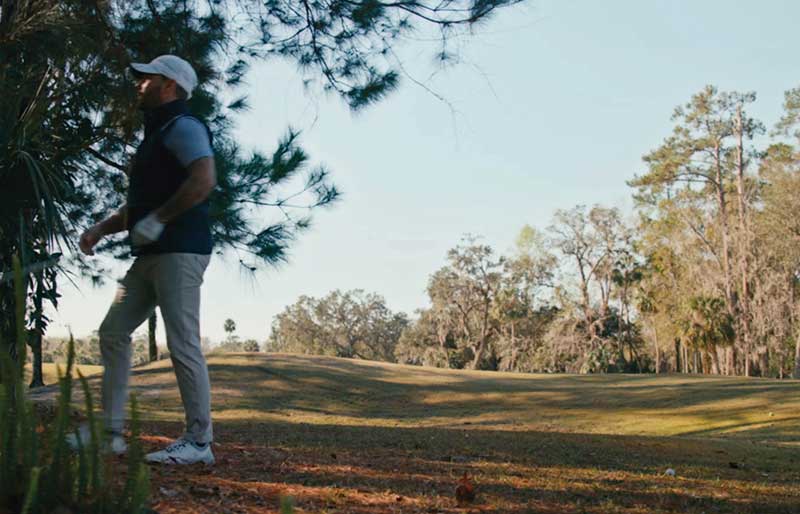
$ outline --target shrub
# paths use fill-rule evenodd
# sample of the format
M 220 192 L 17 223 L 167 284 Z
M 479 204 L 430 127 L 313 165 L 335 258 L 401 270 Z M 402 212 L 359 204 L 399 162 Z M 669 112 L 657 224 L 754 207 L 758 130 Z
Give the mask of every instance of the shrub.
M 55 419 L 47 431 L 40 425 L 26 396 L 23 380 L 26 357 L 25 326 L 25 287 L 19 259 L 14 258 L 14 269 L 16 308 L 16 362 L 11 357 L 12 344 L 6 341 L 0 341 L 0 460 L 0 511 L 16 514 L 46 514 L 62 508 L 76 512 L 91 514 L 143 513 L 149 492 L 148 471 L 142 460 L 142 450 L 139 440 L 139 421 L 136 399 L 132 396 L 132 435 L 128 458 L 128 472 L 124 484 L 115 484 L 108 479 L 113 476 L 114 461 L 103 457 L 104 437 L 94 417 L 92 397 L 88 382 L 83 376 L 78 377 L 83 390 L 91 437 L 87 447 L 74 452 L 66 446 L 66 434 L 77 430 L 72 423 L 70 412 L 73 385 L 72 370 L 75 359 L 74 340 L 70 339 L 65 373 L 59 373 L 59 396 Z

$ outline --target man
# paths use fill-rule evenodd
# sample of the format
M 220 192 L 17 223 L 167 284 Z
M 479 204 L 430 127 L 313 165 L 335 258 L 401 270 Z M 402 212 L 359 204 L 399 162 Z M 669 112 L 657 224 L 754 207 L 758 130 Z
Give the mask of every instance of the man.
M 114 300 L 98 331 L 104 368 L 102 390 L 105 427 L 110 434 L 109 450 L 119 454 L 127 449 L 122 433 L 127 400 L 131 353 L 131 334 L 159 305 L 166 329 L 167 341 L 186 416 L 186 428 L 183 436 L 163 450 L 146 455 L 146 461 L 171 464 L 214 463 L 210 409 L 210 387 L 207 367 L 201 348 L 199 325 L 200 289 L 212 249 L 207 198 L 217 183 L 210 134 L 205 125 L 190 114 L 186 103 L 198 81 L 192 66 L 177 56 L 161 55 L 149 63 L 131 63 L 131 70 L 136 78 L 140 107 L 145 111 L 145 134 L 130 167 L 127 203 L 113 215 L 81 234 L 79 245 L 84 254 L 92 255 L 94 246 L 106 235 L 128 230 L 134 262 L 120 283 Z M 80 431 L 80 438 L 89 438 L 85 428 Z

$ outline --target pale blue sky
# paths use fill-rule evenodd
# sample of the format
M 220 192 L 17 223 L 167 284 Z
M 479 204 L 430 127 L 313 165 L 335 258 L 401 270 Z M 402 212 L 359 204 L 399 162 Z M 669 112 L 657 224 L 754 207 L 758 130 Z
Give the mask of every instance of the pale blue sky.
M 216 341 L 224 337 L 223 321 L 230 316 L 237 322 L 239 336 L 266 339 L 273 316 L 302 295 L 321 296 L 334 289 L 360 288 L 384 295 L 392 309 L 410 312 L 426 304 L 425 286 L 429 275 L 444 264 L 446 252 L 466 233 L 480 234 L 501 253 L 509 249 L 519 229 L 526 223 L 544 229 L 556 209 L 596 203 L 630 209 L 630 191 L 624 182 L 642 169 L 641 156 L 659 144 L 671 129 L 671 110 L 709 83 L 723 90 L 756 91 L 759 99 L 750 112 L 771 127 L 780 115 L 784 90 L 800 85 L 800 66 L 798 62 L 800 3 L 788 0 L 751 2 L 668 0 L 649 1 L 531 0 L 500 15 L 459 46 L 464 63 L 439 73 L 429 85 L 453 104 L 456 112 L 408 79 L 386 100 L 354 116 L 337 98 L 311 98 L 304 94 L 299 77 L 291 66 L 269 62 L 249 74 L 252 110 L 240 119 L 240 140 L 244 146 L 270 152 L 289 124 L 303 130 L 302 142 L 314 161 L 327 165 L 345 195 L 336 208 L 318 213 L 314 228 L 297 242 L 289 265 L 259 273 L 254 281 L 239 271 L 236 259 L 213 257 L 203 290 L 202 332 Z M 113 280 L 103 289 L 82 282 L 80 292 L 67 285 L 51 334 L 64 334 L 68 323 L 79 336 L 97 328 L 113 295 Z M 419 42 L 406 45 L 401 52 L 408 71 L 420 80 L 435 71 L 431 61 L 435 48 Z

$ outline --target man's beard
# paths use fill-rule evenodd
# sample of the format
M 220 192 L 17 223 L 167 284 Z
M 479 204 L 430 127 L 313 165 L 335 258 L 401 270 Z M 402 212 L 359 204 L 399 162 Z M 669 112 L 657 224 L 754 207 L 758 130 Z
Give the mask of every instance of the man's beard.
M 159 96 L 158 91 L 154 90 L 149 90 L 144 93 L 138 96 L 138 106 L 139 110 L 146 111 L 151 110 L 158 105 L 157 99 Z

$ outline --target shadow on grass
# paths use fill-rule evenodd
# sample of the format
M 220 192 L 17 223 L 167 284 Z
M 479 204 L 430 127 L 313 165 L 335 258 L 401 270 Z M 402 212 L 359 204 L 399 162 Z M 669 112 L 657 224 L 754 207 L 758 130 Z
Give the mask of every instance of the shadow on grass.
M 292 494 L 305 504 L 300 512 L 360 513 L 375 512 L 457 512 L 453 499 L 455 481 L 465 470 L 477 478 L 482 512 L 569 512 L 618 513 L 669 512 L 796 513 L 800 504 L 798 452 L 751 443 L 762 436 L 772 441 L 790 440 L 798 431 L 796 415 L 771 422 L 752 421 L 754 410 L 771 408 L 794 409 L 797 383 L 715 377 L 524 375 L 461 372 L 337 359 L 277 354 L 241 354 L 209 356 L 219 466 L 198 476 L 197 470 L 155 468 L 156 497 L 164 506 L 159 512 L 223 512 L 189 488 L 212 483 L 227 495 L 218 502 L 275 509 L 278 494 Z M 183 417 L 174 375 L 167 362 L 133 369 L 132 390 L 141 398 L 147 431 L 175 438 L 182 432 L 180 424 L 167 421 Z M 651 429 L 682 415 L 716 427 L 678 431 L 698 438 L 607 435 L 592 432 L 627 431 L 612 424 L 644 422 Z M 747 435 L 743 440 L 718 440 L 720 422 Z M 167 441 L 151 436 L 146 440 L 152 448 Z M 677 478 L 663 476 L 666 468 L 677 469 Z M 93 377 L 91 382 L 96 391 L 101 378 Z
M 552 422 L 558 430 L 559 420 L 588 418 L 597 415 L 614 419 L 612 413 L 636 417 L 636 421 L 658 418 L 670 423 L 682 416 L 689 420 L 671 430 L 674 435 L 709 436 L 739 432 L 736 436 L 777 442 L 800 440 L 800 426 L 794 416 L 771 420 L 766 417 L 770 408 L 784 408 L 793 403 L 800 408 L 797 398 L 798 383 L 723 377 L 606 375 L 602 376 L 548 375 L 520 375 L 516 377 L 487 373 L 469 375 L 414 367 L 393 368 L 356 361 L 284 355 L 250 356 L 247 364 L 211 363 L 210 368 L 213 382 L 249 384 L 248 394 L 221 408 L 263 410 L 290 409 L 312 413 L 360 418 L 389 418 L 433 424 L 448 424 L 461 418 L 479 417 L 494 425 Z M 753 420 L 754 415 L 763 417 L 758 421 Z
M 800 442 L 800 424 L 795 413 L 800 409 L 799 382 L 721 377 L 633 375 L 532 375 L 483 372 L 473 373 L 408 366 L 393 366 L 354 360 L 282 354 L 224 354 L 208 356 L 215 410 L 224 417 L 247 410 L 267 414 L 349 418 L 351 424 L 390 424 L 394 422 L 432 426 L 450 426 L 468 423 L 478 426 L 504 427 L 513 430 L 540 429 L 563 431 L 681 435 L 696 437 L 728 437 L 771 442 Z M 132 390 L 165 415 L 181 414 L 175 379 L 168 362 L 133 369 Z M 771 409 L 779 410 L 779 416 L 769 418 Z M 99 376 L 90 380 L 98 388 Z
M 245 506 L 272 494 L 274 503 L 280 491 L 290 491 L 309 512 L 379 512 L 447 512 L 455 508 L 453 493 L 457 478 L 466 470 L 478 484 L 480 512 L 643 512 L 796 513 L 800 495 L 795 486 L 800 468 L 774 448 L 762 449 L 756 456 L 748 454 L 748 445 L 709 443 L 676 439 L 536 432 L 512 433 L 506 431 L 371 427 L 252 422 L 227 420 L 215 425 L 218 466 L 214 471 L 215 483 L 238 490 L 237 505 Z M 156 468 L 153 480 L 166 480 L 167 489 L 188 482 L 208 483 L 209 478 Z M 175 437 L 182 430 L 178 423 L 146 423 L 147 431 Z M 381 501 L 391 504 L 394 497 L 410 504 L 408 510 L 374 510 Z M 678 477 L 663 476 L 667 466 L 678 470 Z M 729 462 L 746 460 L 738 470 L 730 467 Z

